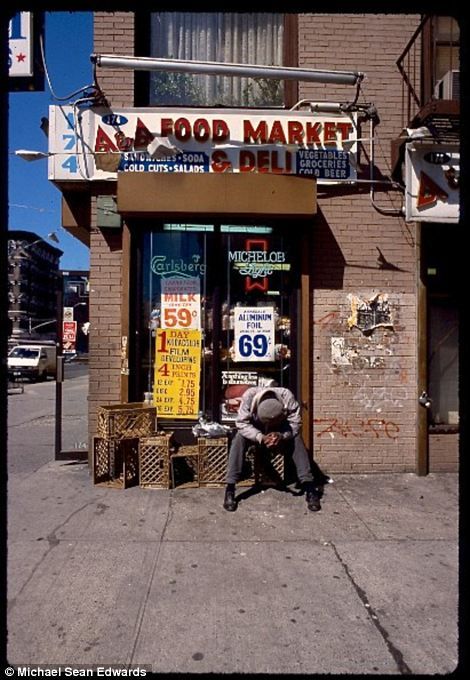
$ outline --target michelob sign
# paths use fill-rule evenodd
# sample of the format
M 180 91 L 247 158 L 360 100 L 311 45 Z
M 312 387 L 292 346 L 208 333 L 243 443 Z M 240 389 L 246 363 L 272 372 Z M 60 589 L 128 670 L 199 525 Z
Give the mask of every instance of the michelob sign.
M 108 108 L 94 107 L 81 111 L 80 130 L 77 126 L 75 114 L 71 106 L 50 106 L 49 179 L 69 181 L 100 180 L 115 180 L 118 172 L 235 173 L 266 173 L 312 177 L 321 183 L 354 182 L 357 176 L 357 114 L 347 112 L 321 113 L 314 111 L 287 111 L 204 109 L 135 108 L 112 111 Z

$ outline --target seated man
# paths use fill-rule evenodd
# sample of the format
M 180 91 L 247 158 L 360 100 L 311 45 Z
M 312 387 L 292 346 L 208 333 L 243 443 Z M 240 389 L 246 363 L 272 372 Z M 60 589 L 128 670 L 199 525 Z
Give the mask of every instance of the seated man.
M 314 512 L 321 509 L 319 495 L 315 488 L 307 451 L 300 433 L 301 425 L 300 407 L 292 392 L 286 388 L 278 387 L 253 387 L 246 390 L 242 398 L 236 421 L 237 432 L 231 443 L 227 465 L 225 497 L 223 507 L 229 511 L 236 511 L 235 488 L 236 482 L 240 479 L 247 449 L 254 443 L 284 453 L 291 453 L 298 479 L 306 493 L 307 508 Z

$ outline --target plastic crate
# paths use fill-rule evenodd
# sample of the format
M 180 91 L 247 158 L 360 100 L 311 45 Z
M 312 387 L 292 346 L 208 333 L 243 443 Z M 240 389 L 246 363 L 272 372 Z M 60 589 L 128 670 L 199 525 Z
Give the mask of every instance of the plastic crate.
M 117 439 L 113 438 L 93 437 L 93 480 L 95 485 L 110 486 L 116 488 L 127 488 L 138 484 L 139 467 L 138 462 L 138 438 Z
M 165 434 L 156 436 L 139 438 L 139 486 L 146 488 L 159 488 L 170 489 L 170 452 L 172 441 L 172 434 Z
M 198 438 L 199 463 L 200 467 L 200 484 L 205 486 L 210 485 L 224 485 L 225 479 L 228 455 L 228 438 Z
M 156 427 L 156 408 L 140 402 L 137 403 L 115 404 L 99 406 L 97 412 L 97 436 L 107 438 L 130 438 L 150 436 L 155 433 Z

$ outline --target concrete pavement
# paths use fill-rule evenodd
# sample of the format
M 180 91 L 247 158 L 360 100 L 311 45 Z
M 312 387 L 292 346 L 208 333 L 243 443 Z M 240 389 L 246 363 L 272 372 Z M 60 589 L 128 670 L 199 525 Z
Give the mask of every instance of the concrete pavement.
M 325 489 L 321 512 L 310 513 L 293 485 L 288 493 L 273 489 L 251 495 L 246 487 L 236 490 L 242 501 L 234 514 L 222 510 L 223 488 L 161 490 L 133 488 L 125 490 L 94 486 L 86 463 L 54 461 L 54 383 L 26 385 L 25 394 L 9 396 L 8 497 L 8 615 L 7 660 L 13 666 L 59 665 L 78 671 L 95 665 L 151 668 L 155 673 L 358 674 L 444 674 L 455 670 L 458 657 L 458 475 L 450 473 L 418 477 L 412 474 L 339 475 Z M 68 447 L 79 446 L 86 432 L 87 376 L 79 375 L 64 383 L 64 441 Z
M 325 488 L 322 512 L 308 513 L 304 497 L 272 489 L 251 496 L 239 489 L 245 497 L 234 514 L 222 510 L 223 489 L 121 490 L 93 486 L 86 463 L 49 462 L 30 474 L 13 475 L 9 481 L 8 590 L 8 660 L 11 665 L 38 664 L 84 667 L 90 664 L 151 667 L 154 672 L 304 674 L 342 673 L 363 674 L 437 674 L 453 672 L 457 664 L 458 546 L 458 480 L 456 474 L 404 475 L 341 475 Z

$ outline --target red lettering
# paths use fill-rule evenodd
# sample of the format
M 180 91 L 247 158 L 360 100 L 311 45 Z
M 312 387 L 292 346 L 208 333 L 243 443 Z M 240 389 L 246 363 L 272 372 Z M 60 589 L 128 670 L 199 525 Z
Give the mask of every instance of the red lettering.
M 284 144 L 286 143 L 286 139 L 284 131 L 281 122 L 276 120 L 273 124 L 271 129 L 271 133 L 269 137 L 269 143 L 274 143 L 279 142 Z
M 228 170 L 231 166 L 230 160 L 228 161 L 226 153 L 222 150 L 217 150 L 212 153 L 212 158 L 211 165 L 213 172 L 224 172 Z
M 292 173 L 292 156 L 291 152 L 287 151 L 286 150 L 285 157 L 285 172 L 288 173 Z
M 270 166 L 270 152 L 267 150 L 257 151 L 257 161 L 258 171 L 261 173 L 265 173 L 269 172 Z
M 174 134 L 176 138 L 180 141 L 187 141 L 191 136 L 191 125 L 188 119 L 184 118 L 178 118 L 175 122 L 175 129 Z
M 241 149 L 239 159 L 239 168 L 240 172 L 251 172 L 255 170 L 256 166 L 256 160 L 255 156 L 252 152 Z
M 243 120 L 243 126 L 244 142 L 248 143 L 251 141 L 255 142 L 259 141 L 262 143 L 266 143 L 267 139 L 267 124 L 265 121 L 261 121 L 255 129 L 252 124 L 250 120 Z
M 173 133 L 173 120 L 169 118 L 162 118 L 161 123 L 161 136 L 167 136 Z
M 307 144 L 315 143 L 320 144 L 321 142 L 319 135 L 321 127 L 321 123 L 317 122 L 313 124 L 311 122 L 307 122 L 306 127 L 307 138 L 306 140 Z
M 137 119 L 135 134 L 134 149 L 137 150 L 141 150 L 146 149 L 149 144 L 153 141 L 154 135 L 152 134 L 141 120 L 142 119 L 138 118 Z
M 117 146 L 120 151 L 128 151 L 133 148 L 134 140 L 131 138 L 125 136 L 124 132 L 119 131 L 114 134 Z
M 208 141 L 210 133 L 210 128 L 209 124 L 207 120 L 202 118 L 198 118 L 194 123 L 193 133 L 196 141 L 203 142 Z
M 324 142 L 325 144 L 330 143 L 335 143 L 336 141 L 336 127 L 335 123 L 331 122 L 326 122 L 324 125 Z
M 116 151 L 118 150 L 116 146 L 113 142 L 99 125 L 98 128 L 95 143 L 95 152 L 103 152 Z
M 337 122 L 336 126 L 341 135 L 341 139 L 344 140 L 348 139 L 353 130 L 353 126 L 351 123 L 341 122 Z
M 229 140 L 230 132 L 227 124 L 224 120 L 216 119 L 213 122 L 213 133 L 212 135 L 213 141 L 217 141 L 219 142 Z
M 304 135 L 303 124 L 298 121 L 288 121 L 288 138 L 289 144 L 295 143 L 302 144 Z
M 275 174 L 281 174 L 288 168 L 284 168 L 281 164 L 280 166 L 278 162 L 278 157 L 279 151 L 275 150 L 271 152 L 271 172 Z M 289 152 L 286 152 L 286 163 L 287 161 L 287 157 L 289 154 Z

